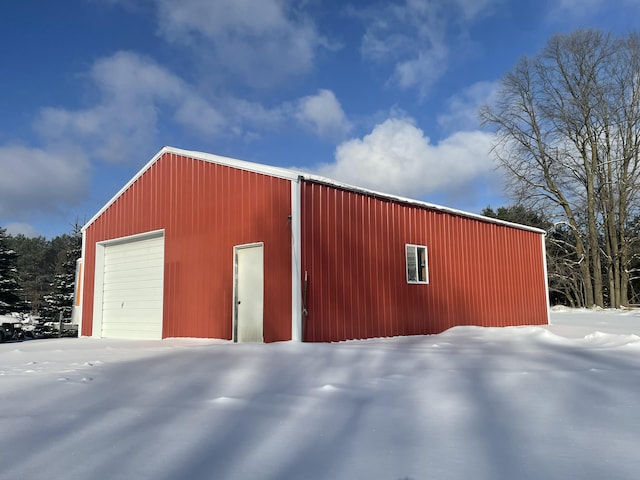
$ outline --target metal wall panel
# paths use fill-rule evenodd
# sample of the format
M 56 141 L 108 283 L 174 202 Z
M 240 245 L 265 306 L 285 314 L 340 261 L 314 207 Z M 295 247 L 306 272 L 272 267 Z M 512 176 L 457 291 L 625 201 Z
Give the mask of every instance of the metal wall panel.
M 288 217 L 291 213 L 291 186 L 288 180 L 170 153 L 166 153 L 154 163 L 98 217 L 90 224 L 85 233 L 86 247 L 82 335 L 91 335 L 96 242 L 162 229 L 165 237 L 164 318 L 163 337 L 177 337 L 232 338 L 233 245 L 264 242 L 264 338 L 266 342 L 291 339 L 291 232 Z
M 483 221 L 310 181 L 303 181 L 301 195 L 302 227 L 302 274 L 308 273 L 305 328 L 305 341 L 331 341 L 388 336 L 437 333 L 456 325 L 500 326 L 546 324 L 548 320 L 543 250 L 539 233 Z M 407 284 L 405 268 L 405 243 L 428 246 L 429 284 Z

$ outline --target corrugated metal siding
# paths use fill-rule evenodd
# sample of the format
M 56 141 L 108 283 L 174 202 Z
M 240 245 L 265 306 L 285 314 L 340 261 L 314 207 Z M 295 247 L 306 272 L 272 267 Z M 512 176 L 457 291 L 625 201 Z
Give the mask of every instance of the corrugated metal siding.
M 95 243 L 102 241 L 164 228 L 165 242 L 164 318 L 163 337 L 198 337 L 232 339 L 233 245 L 264 241 L 265 300 L 264 307 L 264 338 L 266 342 L 291 339 L 291 233 L 288 218 L 291 212 L 291 185 L 287 180 L 172 154 L 164 154 L 86 229 L 85 288 L 82 335 L 91 335 L 95 265 Z
M 308 271 L 307 316 L 305 322 L 305 340 L 310 341 L 333 341 L 384 336 L 437 333 L 456 325 L 475 325 L 496 326 L 542 324 L 547 323 L 546 281 L 540 233 L 485 222 L 308 181 L 303 181 L 301 189 L 303 273 Z M 407 243 L 428 246 L 429 284 L 406 284 L 405 247 Z

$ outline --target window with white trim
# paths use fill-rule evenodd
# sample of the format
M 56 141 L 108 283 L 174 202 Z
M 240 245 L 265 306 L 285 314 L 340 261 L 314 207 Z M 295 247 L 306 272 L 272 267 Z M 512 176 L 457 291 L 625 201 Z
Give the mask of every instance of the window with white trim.
M 427 247 L 418 245 L 407 244 L 405 249 L 406 253 L 406 265 L 407 283 L 414 284 L 428 284 L 428 260 Z

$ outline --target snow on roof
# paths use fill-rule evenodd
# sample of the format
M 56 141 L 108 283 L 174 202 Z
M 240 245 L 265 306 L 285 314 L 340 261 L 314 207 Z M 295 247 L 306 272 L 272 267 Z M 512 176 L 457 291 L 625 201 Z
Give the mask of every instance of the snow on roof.
M 438 205 L 423 201 L 377 191 L 352 185 L 318 175 L 293 169 L 273 166 L 226 157 L 208 153 L 181 149 L 169 146 L 165 146 L 110 200 L 83 226 L 83 232 L 140 177 L 165 154 L 173 154 L 262 174 L 268 175 L 293 181 L 305 180 L 332 186 L 339 189 L 351 191 L 366 195 L 412 205 L 453 215 L 469 218 L 488 223 L 492 223 L 509 227 L 545 234 L 545 231 L 534 227 L 523 225 Z

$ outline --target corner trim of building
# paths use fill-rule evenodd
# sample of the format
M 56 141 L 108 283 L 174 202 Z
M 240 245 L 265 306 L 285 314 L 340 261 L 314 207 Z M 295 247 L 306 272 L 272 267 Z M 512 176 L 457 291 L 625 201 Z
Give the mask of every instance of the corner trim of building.
M 82 236 L 81 257 L 83 260 L 82 278 L 81 280 L 83 287 L 81 292 L 80 307 L 80 311 L 78 331 L 78 337 L 84 336 L 83 330 L 84 330 L 86 320 L 84 314 L 85 299 L 85 295 L 87 295 L 88 291 L 86 287 L 87 284 L 86 279 L 86 265 L 84 265 L 84 262 L 87 257 L 86 254 L 86 242 L 87 234 L 86 230 L 82 230 Z
M 545 292 L 547 311 L 547 324 L 551 324 L 550 317 L 550 308 L 549 287 L 548 272 L 547 268 L 546 249 L 546 236 L 541 234 L 541 244 L 542 252 L 543 270 L 544 278 Z
M 303 341 L 302 334 L 302 285 L 301 256 L 301 178 L 295 180 L 291 180 L 291 217 L 290 221 L 291 235 L 292 272 L 291 288 L 292 286 L 292 307 L 291 316 L 292 320 L 291 331 L 291 340 L 296 341 Z

